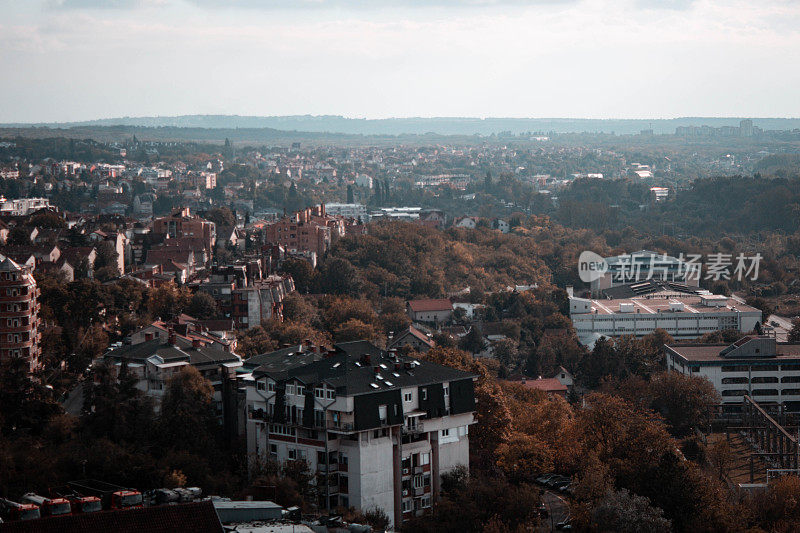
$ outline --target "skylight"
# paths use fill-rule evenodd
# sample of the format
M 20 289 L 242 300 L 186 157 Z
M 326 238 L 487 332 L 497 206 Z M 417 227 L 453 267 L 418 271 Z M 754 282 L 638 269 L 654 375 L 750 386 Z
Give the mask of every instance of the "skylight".
M 339 367 L 341 363 L 339 362 L 338 362 L 334 364 L 333 363 L 332 368 L 337 368 Z
M 374 389 L 378 389 L 379 387 L 379 385 L 375 383 L 370 383 L 370 386 Z
M 390 387 L 393 386 L 393 383 L 389 381 L 385 381 L 385 384 Z

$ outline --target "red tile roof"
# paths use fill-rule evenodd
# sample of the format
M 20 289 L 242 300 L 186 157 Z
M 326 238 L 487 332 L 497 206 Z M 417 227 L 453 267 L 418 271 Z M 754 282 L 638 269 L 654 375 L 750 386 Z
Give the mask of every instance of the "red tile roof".
M 539 378 L 534 380 L 526 380 L 521 382 L 522 385 L 528 388 L 541 390 L 547 392 L 561 392 L 565 393 L 568 389 L 566 385 L 564 385 L 556 378 Z
M 409 308 L 414 312 L 439 311 L 452 311 L 453 308 L 450 299 L 426 299 L 424 300 L 412 300 L 408 302 Z

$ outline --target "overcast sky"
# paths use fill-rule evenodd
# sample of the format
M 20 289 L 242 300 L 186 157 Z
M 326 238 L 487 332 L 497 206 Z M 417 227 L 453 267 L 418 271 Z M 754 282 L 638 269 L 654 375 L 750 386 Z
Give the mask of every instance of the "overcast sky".
M 0 121 L 66 121 L 125 116 L 200 114 L 276 115 L 297 114 L 339 114 L 352 117 L 455 116 L 646 118 L 686 116 L 800 116 L 800 0 L 615 0 L 20 0 L 0 0 Z

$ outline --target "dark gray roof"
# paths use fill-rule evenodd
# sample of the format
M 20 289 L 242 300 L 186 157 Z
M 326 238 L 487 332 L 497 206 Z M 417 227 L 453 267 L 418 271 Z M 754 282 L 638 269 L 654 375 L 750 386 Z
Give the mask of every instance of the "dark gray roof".
M 259 373 L 272 373 L 284 371 L 292 367 L 311 363 L 322 358 L 324 354 L 317 353 L 300 344 L 257 355 L 245 360 L 243 366 Z
M 624 299 L 646 294 L 662 291 L 671 291 L 689 294 L 697 294 L 700 289 L 696 287 L 691 287 L 685 284 L 658 280 L 654 279 L 651 279 L 617 286 L 605 289 L 601 292 L 605 297 L 611 299 Z
M 110 359 L 123 360 L 142 363 L 151 356 L 157 355 L 167 362 L 189 361 L 193 366 L 202 366 L 210 364 L 220 364 L 240 361 L 239 357 L 233 353 L 227 352 L 213 345 L 208 345 L 197 348 L 193 347 L 190 341 L 177 337 L 175 346 L 161 339 L 156 339 L 133 345 L 126 345 L 106 353 L 104 357 Z
M 472 374 L 430 362 L 387 352 L 375 346 L 368 341 L 356 341 L 334 345 L 336 349 L 335 354 L 304 364 L 296 356 L 288 357 L 286 365 L 275 364 L 267 368 L 256 369 L 253 373 L 255 377 L 266 375 L 278 381 L 294 378 L 308 385 L 316 384 L 324 382 L 335 388 L 338 395 L 355 395 L 464 379 L 478 377 Z

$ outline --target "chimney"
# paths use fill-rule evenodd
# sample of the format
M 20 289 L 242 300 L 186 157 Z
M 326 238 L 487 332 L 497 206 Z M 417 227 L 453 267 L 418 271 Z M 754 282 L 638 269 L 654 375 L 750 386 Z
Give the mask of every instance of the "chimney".
M 168 329 L 168 344 L 172 345 L 176 345 L 176 336 L 173 328 L 171 327 L 169 328 Z
M 370 354 L 363 354 L 362 359 L 362 361 L 366 364 L 370 364 L 371 357 Z
M 373 367 L 375 375 L 380 374 L 381 368 L 380 366 L 375 366 Z
M 328 350 L 327 351 L 327 356 L 329 357 L 333 357 L 335 354 L 336 356 L 336 350 L 332 349 Z
M 574 296 L 574 291 L 573 286 L 569 285 L 567 286 L 566 287 L 566 291 L 568 295 L 570 298 Z

